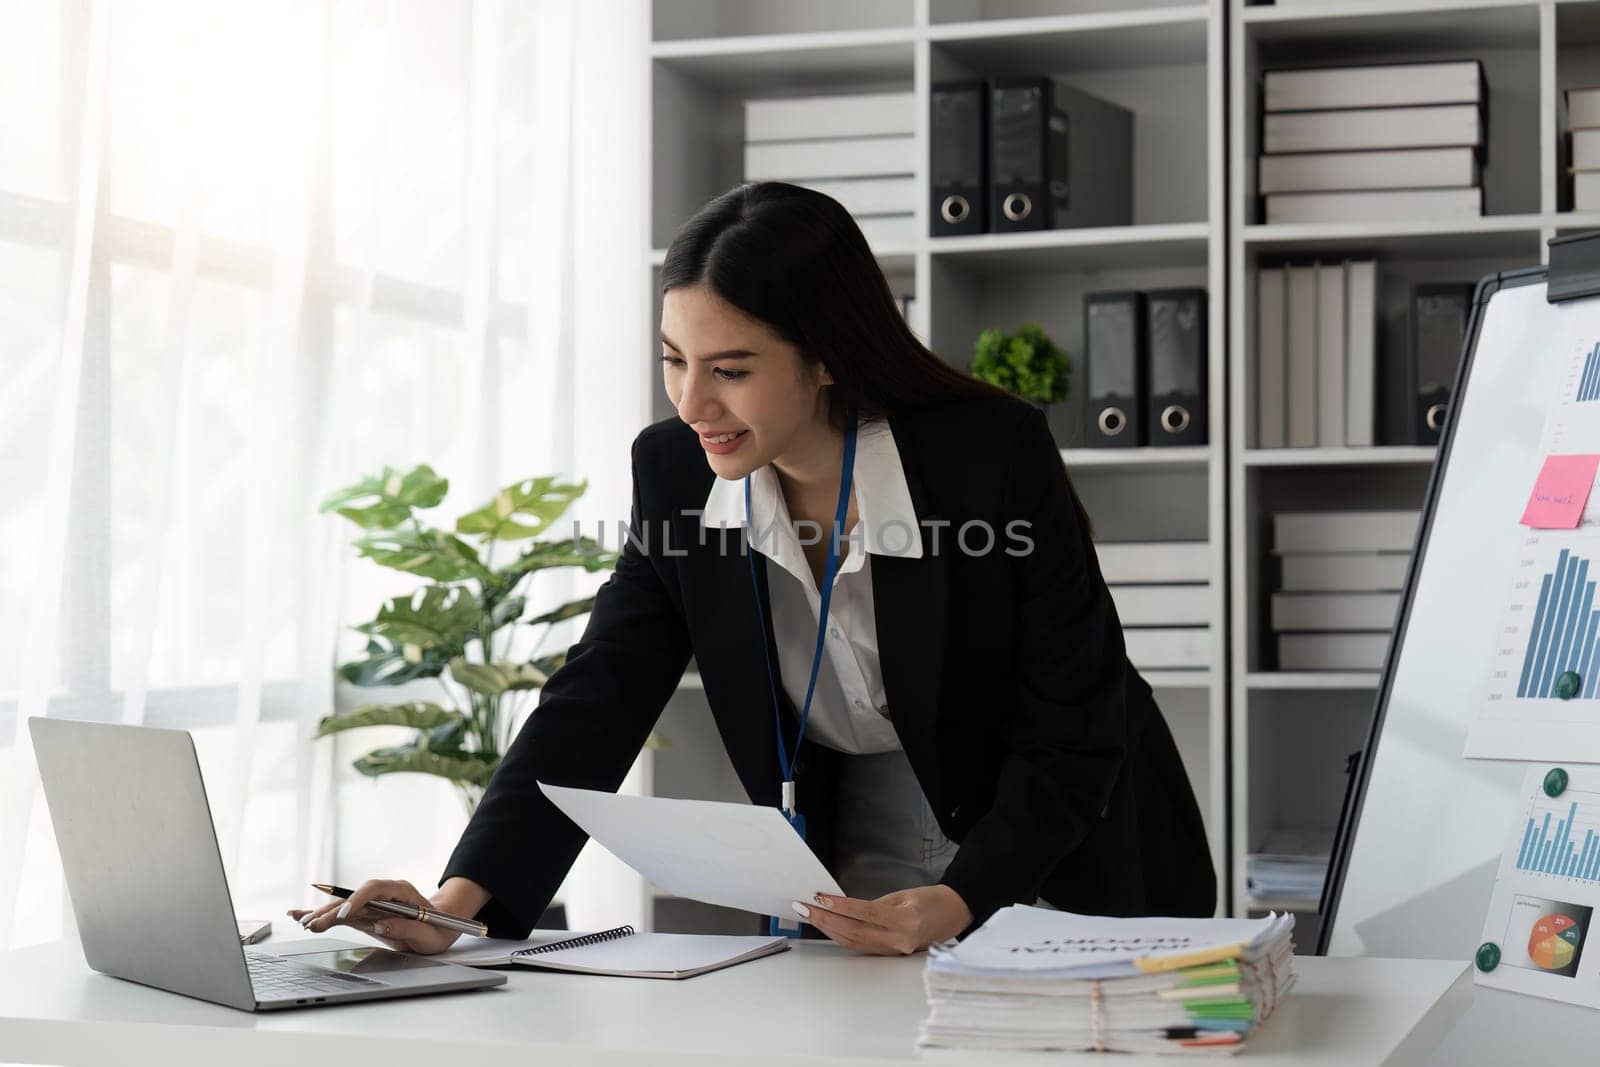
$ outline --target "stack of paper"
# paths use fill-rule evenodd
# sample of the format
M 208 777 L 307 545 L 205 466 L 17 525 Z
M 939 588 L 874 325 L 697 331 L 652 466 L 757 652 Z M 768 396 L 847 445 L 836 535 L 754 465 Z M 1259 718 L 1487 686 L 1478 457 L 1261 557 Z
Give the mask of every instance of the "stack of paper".
M 1574 194 L 1572 208 L 1577 211 L 1588 211 L 1600 209 L 1600 88 L 1568 88 L 1566 94 L 1571 166 Z
M 1237 1052 L 1255 1026 L 1267 1018 L 1293 985 L 1293 916 L 1273 915 L 1256 919 L 1107 918 L 1014 905 L 1001 910 L 957 947 L 932 949 L 924 977 L 930 1007 L 919 1040 L 921 1045 L 971 1048 L 1153 1052 Z
M 1408 221 L 1416 218 L 1473 217 L 1483 214 L 1482 155 L 1485 144 L 1486 81 L 1477 59 L 1451 61 L 1268 71 L 1263 78 L 1262 152 L 1258 161 L 1258 187 L 1265 200 L 1265 220 L 1268 224 L 1355 221 Z
M 1173 541 L 1169 542 L 1096 543 L 1096 549 L 1102 572 L 1122 623 L 1127 655 L 1131 663 L 1140 670 L 1207 669 L 1211 662 L 1211 632 L 1210 543 L 1203 541 Z
M 747 181 L 776 180 L 807 186 L 834 198 L 852 215 L 870 245 L 877 250 L 907 246 L 916 238 L 914 213 L 918 202 L 916 134 L 917 110 L 912 92 L 838 94 L 744 100 L 746 145 L 744 149 L 745 177 Z
M 1271 598 L 1271 628 L 1277 639 L 1278 669 L 1284 671 L 1382 670 L 1400 605 L 1405 572 L 1420 521 L 1420 512 L 1407 510 L 1347 510 L 1343 511 L 1275 513 L 1273 552 L 1282 562 L 1283 585 Z
M 1325 831 L 1295 831 L 1277 830 L 1267 835 L 1259 851 L 1251 852 L 1247 858 L 1247 881 L 1249 898 L 1253 906 L 1264 908 L 1273 905 L 1288 906 L 1281 901 L 1316 902 L 1320 897 L 1326 877 L 1332 845 L 1332 835 Z

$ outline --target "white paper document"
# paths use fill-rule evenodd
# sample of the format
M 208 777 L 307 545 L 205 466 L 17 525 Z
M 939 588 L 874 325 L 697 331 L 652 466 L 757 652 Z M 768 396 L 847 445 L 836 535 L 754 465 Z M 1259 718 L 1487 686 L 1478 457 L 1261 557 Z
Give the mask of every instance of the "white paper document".
M 995 913 L 979 930 L 955 948 L 930 950 L 935 960 L 976 971 L 1041 972 L 1092 978 L 1137 973 L 1135 962 L 1185 958 L 1231 946 L 1240 948 L 1240 956 L 1287 936 L 1294 926 L 1292 916 L 1273 914 L 1260 918 L 1102 917 L 1014 904 Z
M 1600 899 L 1600 768 L 1568 763 L 1558 768 L 1545 764 L 1528 767 L 1497 875 L 1475 963 L 1477 984 L 1592 1007 L 1600 1007 L 1600 954 L 1587 949 Z
M 776 807 L 624 795 L 540 783 L 541 788 L 554 804 L 595 840 L 659 888 L 682 897 L 763 915 L 791 917 L 793 901 L 808 901 L 817 892 L 843 896 L 844 892 Z

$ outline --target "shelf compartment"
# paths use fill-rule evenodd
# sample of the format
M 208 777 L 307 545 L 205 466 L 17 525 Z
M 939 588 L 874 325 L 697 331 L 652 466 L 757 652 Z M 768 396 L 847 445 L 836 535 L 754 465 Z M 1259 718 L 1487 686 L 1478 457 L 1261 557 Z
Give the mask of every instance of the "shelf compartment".
M 1213 79 L 1208 75 L 1205 7 L 1188 7 L 1128 14 L 1064 16 L 1052 19 L 1027 20 L 1028 32 L 1007 24 L 1004 31 L 969 37 L 935 37 L 930 46 L 930 78 L 935 82 L 1024 74 L 1048 76 L 1127 110 L 1133 117 L 1131 224 L 1140 225 L 1189 223 L 1210 218 L 1207 188 L 1213 124 L 1208 119 L 1207 102 Z
M 929 39 L 949 58 L 983 75 L 1014 73 L 1018 71 L 1086 71 L 1181 66 L 1205 63 L 1207 6 L 1201 3 L 1176 6 L 935 25 L 928 30 Z
M 1338 47 L 1383 61 L 1384 57 L 1399 54 L 1517 48 L 1539 49 L 1538 2 L 1491 3 L 1429 0 L 1334 0 L 1328 3 L 1299 6 L 1254 5 L 1243 8 L 1240 16 L 1247 32 L 1255 41 L 1285 52 L 1296 49 L 1321 52 L 1336 43 Z
M 1083 299 L 1090 292 L 1209 285 L 1204 256 L 1186 265 L 1147 253 L 1137 258 L 1148 265 L 1111 268 L 1094 256 L 1075 256 L 1029 270 L 999 258 L 999 253 L 932 255 L 929 277 L 930 347 L 949 363 L 963 370 L 970 366 L 978 338 L 985 329 L 996 328 L 1012 333 L 1024 322 L 1036 322 L 1073 362 L 1067 400 L 1045 408 L 1058 448 L 1077 449 L 1086 441 L 1083 431 Z M 1173 477 L 1196 481 L 1190 471 L 1204 472 L 1205 466 L 1188 465 Z M 1107 506 L 1114 511 L 1126 511 L 1108 486 Z M 1211 425 L 1220 425 L 1219 398 L 1212 398 Z M 1213 294 L 1211 316 L 1222 314 Z M 1162 467 L 1170 471 L 1175 464 L 1169 459 Z
M 872 30 L 663 42 L 650 46 L 653 60 L 718 91 L 751 94 L 803 88 L 827 90 L 837 82 L 860 83 L 911 82 L 916 35 L 910 30 Z

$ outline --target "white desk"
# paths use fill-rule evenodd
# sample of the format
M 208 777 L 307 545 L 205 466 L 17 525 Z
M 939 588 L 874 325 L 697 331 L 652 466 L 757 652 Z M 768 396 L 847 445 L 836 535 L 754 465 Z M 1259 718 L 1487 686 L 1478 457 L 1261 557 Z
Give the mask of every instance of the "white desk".
M 603 1065 L 740 1063 L 869 1064 L 923 1060 L 935 1064 L 1040 1064 L 1060 1061 L 1060 1053 L 1003 1054 L 915 1048 L 914 1039 L 925 1008 L 921 980 L 924 958 L 864 958 L 825 942 L 805 942 L 786 953 L 677 983 L 513 970 L 505 987 L 465 993 L 259 1014 L 245 1013 L 89 972 L 76 942 L 59 942 L 0 955 L 0 1061 L 62 1065 L 225 1064 L 229 1067 L 347 1067 L 356 1062 L 398 1067 L 472 1067 L 498 1063 Z M 1470 978 L 1462 964 L 1449 962 L 1308 958 L 1297 961 L 1301 983 L 1244 1053 L 1251 1063 L 1320 1064 L 1332 1067 L 1424 1061 L 1470 998 Z M 1115 1065 L 1173 1064 L 1174 1057 L 1118 1057 Z M 328 940 L 365 941 L 361 934 L 341 928 Z M 1087 1053 L 1084 1063 L 1113 1062 Z

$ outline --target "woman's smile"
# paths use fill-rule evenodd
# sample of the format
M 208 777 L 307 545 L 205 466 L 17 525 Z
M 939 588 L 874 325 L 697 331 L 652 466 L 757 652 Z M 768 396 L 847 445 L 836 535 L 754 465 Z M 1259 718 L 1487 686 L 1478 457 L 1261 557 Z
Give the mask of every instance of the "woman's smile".
M 728 433 L 711 435 L 699 434 L 701 444 L 706 451 L 718 455 L 727 455 L 737 450 L 743 443 L 748 436 L 749 430 L 741 430 Z

